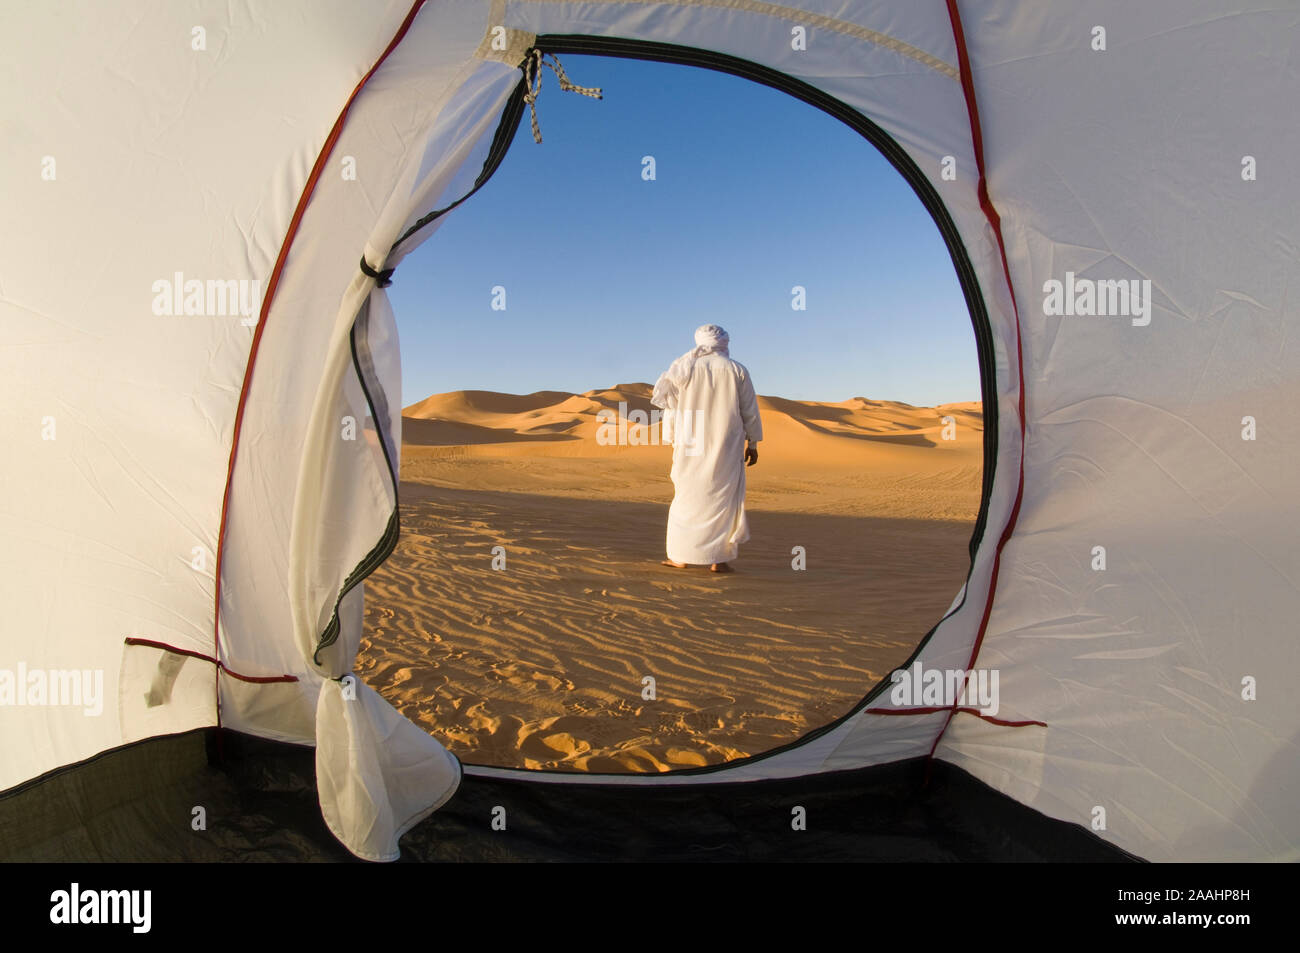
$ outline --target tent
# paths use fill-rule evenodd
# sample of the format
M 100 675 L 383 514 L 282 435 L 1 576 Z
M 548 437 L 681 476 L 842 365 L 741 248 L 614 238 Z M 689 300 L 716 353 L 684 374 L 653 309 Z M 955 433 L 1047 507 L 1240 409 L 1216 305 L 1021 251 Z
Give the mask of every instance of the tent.
M 827 2 L 823 0 L 284 0 L 274 3 L 56 2 L 0 10 L 5 225 L 0 250 L 3 494 L 0 498 L 0 792 L 31 792 L 151 740 L 211 729 L 314 749 L 315 784 L 326 826 L 357 857 L 395 859 L 399 838 L 466 787 L 506 782 L 561 799 L 584 787 L 693 796 L 713 788 L 823 780 L 920 761 L 971 777 L 1007 801 L 1138 856 L 1159 861 L 1300 858 L 1300 713 L 1285 679 L 1298 665 L 1297 435 L 1285 413 L 1300 388 L 1300 351 L 1289 337 L 1300 234 L 1300 191 L 1294 187 L 1297 10 L 1277 0 Z M 987 426 L 984 498 L 965 585 L 899 675 L 997 671 L 1001 701 L 995 716 L 951 692 L 903 698 L 885 681 L 840 721 L 762 757 L 652 777 L 575 776 L 464 766 L 349 672 L 359 646 L 364 581 L 396 543 L 400 359 L 386 291 L 405 257 L 491 176 L 524 113 L 560 94 L 554 65 L 566 52 L 635 57 L 729 71 L 805 99 L 866 135 L 913 185 L 945 239 L 977 329 Z M 502 236 L 502 265 L 523 246 L 513 229 Z

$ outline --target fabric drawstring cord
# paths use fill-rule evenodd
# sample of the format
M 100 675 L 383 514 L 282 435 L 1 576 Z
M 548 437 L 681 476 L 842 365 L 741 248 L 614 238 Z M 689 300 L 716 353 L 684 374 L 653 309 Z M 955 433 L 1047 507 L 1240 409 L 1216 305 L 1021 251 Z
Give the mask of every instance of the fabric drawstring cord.
M 554 72 L 562 90 L 575 92 L 596 99 L 603 99 L 602 90 L 597 87 L 584 87 L 572 84 L 555 54 L 545 53 L 534 47 L 529 50 L 521 66 L 524 72 L 526 91 L 522 99 L 529 105 L 532 132 L 536 143 L 540 144 L 542 140 L 536 112 L 536 101 L 540 93 L 543 64 Z M 390 286 L 394 268 L 379 270 L 372 267 L 363 255 L 360 261 L 360 269 L 366 276 L 375 279 L 380 289 Z M 415 227 L 425 224 L 427 220 L 421 220 Z M 409 231 L 394 246 L 410 235 Z M 454 205 L 441 211 L 448 211 Z
M 542 75 L 542 65 L 546 65 L 555 73 L 561 89 L 597 99 L 603 99 L 601 88 L 578 86 L 570 82 L 562 66 L 554 54 L 546 54 L 535 48 L 531 48 L 522 65 L 524 71 L 527 91 L 522 99 L 529 105 L 532 132 L 536 143 L 540 144 L 542 140 L 536 113 L 536 101 L 540 92 Z

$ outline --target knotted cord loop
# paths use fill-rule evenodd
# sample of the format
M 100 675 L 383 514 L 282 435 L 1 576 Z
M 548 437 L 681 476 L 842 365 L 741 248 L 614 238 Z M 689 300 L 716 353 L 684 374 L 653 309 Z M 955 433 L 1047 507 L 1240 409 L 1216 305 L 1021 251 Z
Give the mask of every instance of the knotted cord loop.
M 595 87 L 583 87 L 572 83 L 568 78 L 561 64 L 554 54 L 544 53 L 535 47 L 530 49 L 522 65 L 524 71 L 527 90 L 523 98 L 530 108 L 530 119 L 533 136 L 536 143 L 540 144 L 542 140 L 536 113 L 536 100 L 541 90 L 542 64 L 552 69 L 559 83 L 561 90 L 574 92 L 596 99 L 603 99 L 601 88 Z

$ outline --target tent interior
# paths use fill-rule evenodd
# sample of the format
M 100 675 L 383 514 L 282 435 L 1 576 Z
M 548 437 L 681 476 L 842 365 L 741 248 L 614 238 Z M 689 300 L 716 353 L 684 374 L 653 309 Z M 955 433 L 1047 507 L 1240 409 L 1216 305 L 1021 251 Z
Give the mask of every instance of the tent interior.
M 1300 151 L 1293 49 L 1300 20 L 1281 0 L 1026 5 L 1012 0 L 928 0 L 911 4 L 736 0 L 287 0 L 270 5 L 142 3 L 134 12 L 73 0 L 0 10 L 0 79 L 13 95 L 0 113 L 8 225 L 0 237 L 0 379 L 7 381 L 0 525 L 0 859 L 589 859 L 1294 860 L 1300 857 L 1300 711 L 1279 674 L 1300 669 L 1297 444 L 1286 417 L 1300 378 L 1293 332 L 1300 196 L 1285 170 Z M 647 775 L 567 772 L 466 764 L 357 675 L 369 580 L 399 545 L 402 444 L 401 357 L 389 291 L 407 257 L 489 181 L 516 132 L 563 92 L 559 57 L 591 54 L 710 68 L 772 87 L 827 113 L 866 138 L 912 188 L 937 229 L 956 274 L 975 337 L 982 405 L 980 503 L 967 547 L 964 583 L 900 667 L 938 692 L 899 699 L 883 679 L 846 714 L 760 755 Z M 1001 673 L 998 715 L 966 703 L 960 689 L 977 673 Z M 506 263 L 545 227 L 522 218 L 499 252 Z

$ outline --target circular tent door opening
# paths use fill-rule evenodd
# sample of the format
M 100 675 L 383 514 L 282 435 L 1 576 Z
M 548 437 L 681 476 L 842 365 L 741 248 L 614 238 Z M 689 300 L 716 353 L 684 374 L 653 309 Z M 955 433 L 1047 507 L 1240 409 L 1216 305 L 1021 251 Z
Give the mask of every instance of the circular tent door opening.
M 405 261 L 390 291 L 402 338 L 404 403 L 400 540 L 390 559 L 366 580 L 366 632 L 355 671 L 469 765 L 603 773 L 704 770 L 797 744 L 847 717 L 911 658 L 962 588 L 982 527 L 991 447 L 982 414 L 990 379 L 986 321 L 969 264 L 938 197 L 896 144 L 856 113 L 776 74 L 710 54 L 589 38 L 539 38 L 542 49 L 618 54 L 562 57 L 573 82 L 605 89 L 602 103 L 560 91 L 552 79 L 537 103 L 544 144 L 536 145 L 526 120 L 490 181 Z M 748 368 L 758 394 L 764 434 L 756 466 L 745 469 L 749 534 L 730 575 L 662 566 L 673 450 L 664 444 L 650 396 L 656 378 L 708 322 L 732 333 L 730 356 Z

